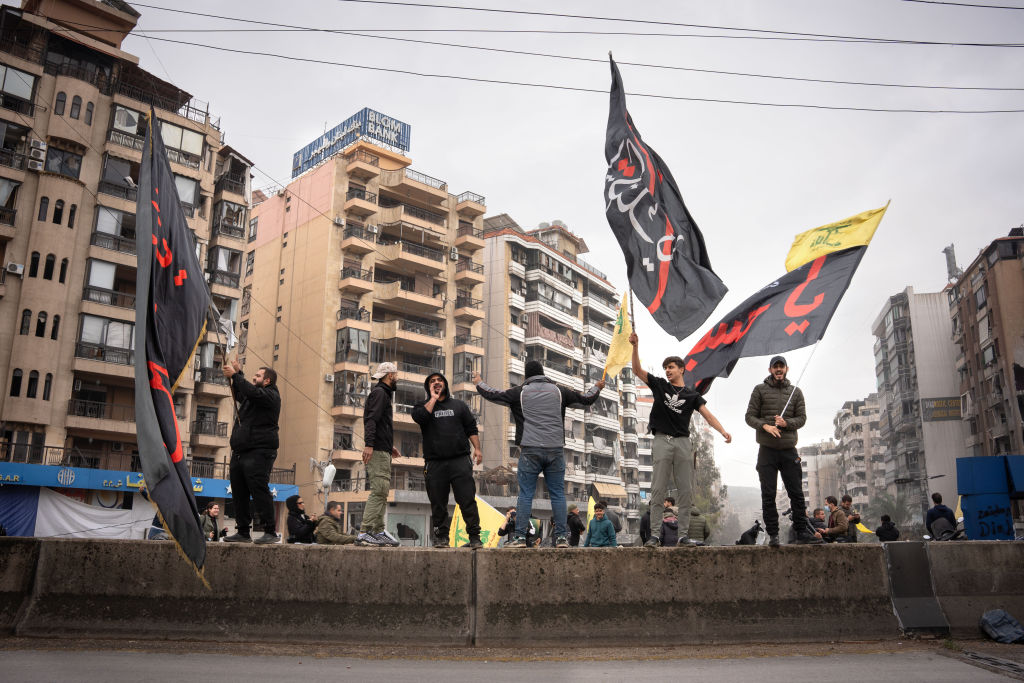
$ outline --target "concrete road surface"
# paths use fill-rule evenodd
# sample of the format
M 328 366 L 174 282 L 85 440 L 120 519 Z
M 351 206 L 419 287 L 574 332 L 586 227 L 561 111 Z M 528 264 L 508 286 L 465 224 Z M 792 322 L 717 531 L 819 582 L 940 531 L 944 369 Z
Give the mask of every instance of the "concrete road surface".
M 112 681 L 116 680 L 245 682 L 264 681 L 358 681 L 480 683 L 565 681 L 593 683 L 597 681 L 698 681 L 702 683 L 745 681 L 791 683 L 831 681 L 897 681 L 901 683 L 979 683 L 1009 680 L 1004 676 L 984 669 L 938 651 L 917 651 L 901 653 L 813 654 L 818 645 L 807 644 L 808 655 L 748 657 L 594 661 L 504 661 L 440 659 L 365 658 L 310 656 L 281 656 L 127 651 L 0 649 L 0 681 Z

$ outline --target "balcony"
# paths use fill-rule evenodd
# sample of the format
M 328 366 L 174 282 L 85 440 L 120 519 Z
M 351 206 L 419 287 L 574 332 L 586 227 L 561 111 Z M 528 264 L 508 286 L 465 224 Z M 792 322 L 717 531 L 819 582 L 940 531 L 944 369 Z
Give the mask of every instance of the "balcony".
M 454 315 L 456 319 L 473 320 L 481 320 L 484 318 L 483 301 L 469 297 L 459 296 L 456 299 Z
M 25 155 L 17 153 L 11 150 L 4 149 L 0 149 L 0 166 L 8 167 L 17 170 L 24 170 L 27 157 Z
M 375 177 L 380 174 L 379 161 L 379 157 L 364 150 L 360 149 L 350 154 L 345 157 L 347 163 L 346 172 L 350 175 L 367 181 Z
M 246 179 L 244 175 L 229 172 L 222 175 L 217 180 L 215 184 L 215 194 L 227 192 L 235 194 L 244 197 L 245 193 Z
M 378 302 L 407 312 L 436 314 L 442 311 L 443 304 L 442 299 L 438 296 L 433 296 L 406 289 L 402 280 L 388 283 L 377 283 L 375 298 Z
M 376 194 L 367 192 L 365 190 L 353 188 L 348 190 L 346 194 L 346 200 L 343 207 L 344 211 L 355 215 L 366 216 L 372 215 L 378 211 L 377 203 L 378 199 Z
M 484 247 L 484 240 L 483 231 L 476 228 L 473 225 L 460 222 L 455 241 L 454 246 L 463 251 L 474 252 Z
M 444 344 L 444 331 L 440 327 L 422 324 L 406 320 L 394 320 L 374 323 L 372 335 L 380 341 L 389 340 L 399 340 L 403 343 L 399 348 L 409 352 L 432 353 Z
M 377 234 L 369 231 L 359 225 L 348 225 L 343 229 L 341 248 L 347 252 L 361 255 L 374 251 Z
M 460 214 L 475 217 L 482 215 L 486 212 L 486 206 L 485 197 L 470 191 L 466 191 L 456 197 L 456 211 Z
M 25 100 L 5 94 L 0 94 L 0 107 L 10 110 L 22 115 L 30 117 L 34 117 L 35 108 L 34 104 Z
M 480 354 L 483 354 L 484 343 L 483 338 L 465 334 L 455 335 L 454 341 L 455 351 L 458 352 L 471 350 L 466 348 L 458 348 L 461 347 L 471 347 L 477 349 Z
M 337 316 L 339 323 L 338 327 L 347 327 L 349 322 L 366 323 L 366 325 L 355 325 L 361 329 L 369 329 L 370 315 L 366 309 L 361 307 L 357 308 L 343 307 L 339 309 Z
M 0 225 L 14 226 L 17 212 L 15 209 L 4 207 L 0 207 Z M 11 235 L 13 238 L 13 231 Z
M 447 216 L 388 198 L 381 198 L 381 219 L 383 223 L 407 222 L 411 226 L 434 233 L 436 235 L 443 235 L 447 226 Z
M 81 430 L 119 439 L 128 434 L 134 435 L 136 431 L 135 424 L 135 412 L 134 405 L 125 405 L 75 399 L 70 399 L 68 403 L 66 426 L 68 430 Z
M 445 270 L 444 257 L 444 252 L 439 250 L 405 241 L 395 241 L 388 243 L 381 242 L 382 246 L 379 253 L 379 257 L 388 263 L 408 269 L 423 269 L 438 275 Z
M 233 272 L 217 270 L 208 271 L 210 285 L 222 285 L 236 290 L 239 286 L 240 276 L 238 272 Z
M 193 446 L 209 447 L 216 448 L 228 446 L 228 422 L 218 422 L 214 420 L 198 420 L 191 423 L 191 428 L 190 441 Z
M 604 317 L 613 320 L 617 319 L 618 311 L 618 304 L 609 300 L 599 298 L 592 296 L 587 296 L 583 298 L 583 305 L 592 312 L 595 312 Z
M 134 351 L 129 349 L 106 346 L 106 345 L 83 342 L 77 342 L 75 349 L 75 357 L 78 358 L 120 365 L 133 365 L 134 361 Z
M 440 369 L 429 366 L 402 361 L 397 363 L 400 375 L 398 379 L 422 383 L 428 375 L 437 372 L 443 372 L 443 368 Z
M 134 293 L 125 293 L 88 285 L 83 288 L 83 293 L 82 300 L 121 308 L 134 309 L 136 297 Z
M 233 223 L 225 217 L 217 217 L 213 223 L 211 232 L 215 236 L 221 236 L 240 240 L 245 239 L 245 229 L 242 225 L 237 225 Z
M 482 264 L 475 263 L 468 259 L 462 259 L 457 262 L 455 278 L 457 282 L 473 284 L 481 284 L 485 281 L 484 268 Z
M 136 254 L 136 242 L 134 238 L 126 238 L 102 232 L 93 232 L 90 241 L 92 245 L 118 252 L 134 255 Z
M 351 292 L 358 295 L 373 291 L 374 288 L 372 271 L 354 267 L 346 267 L 341 269 L 340 273 L 339 288 L 342 291 Z
M 331 411 L 332 416 L 337 417 L 362 417 L 367 396 L 366 394 L 353 392 L 339 392 L 335 391 L 333 399 L 333 407 Z
M 195 375 L 195 393 L 205 395 L 221 397 L 226 397 L 231 395 L 231 391 L 228 379 L 223 374 L 221 368 L 211 367 L 198 369 Z
M 416 201 L 438 205 L 448 199 L 447 184 L 441 180 L 409 168 L 393 170 L 383 170 L 380 174 L 380 182 L 381 186 L 395 191 Z
M 98 192 L 109 195 L 132 202 L 137 202 L 137 188 L 101 180 L 98 186 Z

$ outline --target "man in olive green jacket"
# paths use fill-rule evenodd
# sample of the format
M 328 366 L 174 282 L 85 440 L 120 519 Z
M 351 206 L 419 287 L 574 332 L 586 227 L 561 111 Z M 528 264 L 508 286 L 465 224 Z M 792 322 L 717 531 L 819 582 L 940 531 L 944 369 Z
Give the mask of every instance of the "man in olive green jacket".
M 775 501 L 778 479 L 780 474 L 790 500 L 795 528 L 801 530 L 797 535 L 797 543 L 821 543 L 821 540 L 807 531 L 806 503 L 802 491 L 802 474 L 799 455 L 796 449 L 797 431 L 807 422 L 803 393 L 787 380 L 788 366 L 783 356 L 774 356 L 769 363 L 770 375 L 753 389 L 745 416 L 746 423 L 756 431 L 756 438 L 759 448 L 756 468 L 760 479 L 764 523 L 770 546 L 779 547 L 779 517 Z
M 332 544 L 337 545 L 354 544 L 356 536 L 345 534 L 341 520 L 342 506 L 339 501 L 330 501 L 327 505 L 326 514 L 319 519 L 315 533 L 315 539 L 318 544 Z

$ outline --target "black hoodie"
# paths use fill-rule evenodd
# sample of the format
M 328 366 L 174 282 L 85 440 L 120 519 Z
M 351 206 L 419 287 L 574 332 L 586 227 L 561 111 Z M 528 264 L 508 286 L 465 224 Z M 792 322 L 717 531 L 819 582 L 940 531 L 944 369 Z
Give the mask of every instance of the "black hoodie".
M 312 521 L 305 513 L 298 508 L 298 501 L 300 497 L 297 495 L 292 495 L 286 501 L 286 506 L 288 510 L 288 514 L 287 523 L 290 537 L 286 540 L 290 543 L 314 543 L 313 536 L 316 526 L 316 522 Z
M 471 451 L 469 437 L 478 434 L 478 430 L 476 420 L 468 406 L 463 402 L 451 396 L 447 379 L 441 373 L 433 372 L 425 381 L 423 386 L 428 397 L 414 406 L 412 417 L 421 428 L 423 440 L 423 456 L 425 461 L 449 459 L 468 456 Z M 435 402 L 432 413 L 426 410 L 425 405 L 430 399 L 429 380 L 435 376 L 440 376 L 445 386 L 442 399 Z

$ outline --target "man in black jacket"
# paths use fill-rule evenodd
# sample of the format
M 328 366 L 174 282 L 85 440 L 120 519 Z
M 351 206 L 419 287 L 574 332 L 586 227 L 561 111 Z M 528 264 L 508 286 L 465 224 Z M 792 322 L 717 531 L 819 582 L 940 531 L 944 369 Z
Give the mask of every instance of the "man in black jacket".
M 223 374 L 229 379 L 234 399 L 239 403 L 230 440 L 231 454 L 229 469 L 231 491 L 235 509 L 236 533 L 225 538 L 225 542 L 251 542 L 250 531 L 252 520 L 249 500 L 251 495 L 253 508 L 265 533 L 253 541 L 261 544 L 278 542 L 272 496 L 269 489 L 269 478 L 279 445 L 279 422 L 281 399 L 276 383 L 277 375 L 272 368 L 262 367 L 256 372 L 251 383 L 244 378 L 240 363 L 236 360 L 223 366 Z
M 392 400 L 398 372 L 396 364 L 382 361 L 371 378 L 378 380 L 367 398 L 363 417 L 364 435 L 364 446 L 362 457 L 370 487 L 370 493 L 366 502 L 360 531 L 354 544 L 362 546 L 394 547 L 399 545 L 399 541 L 385 530 L 385 514 L 388 492 L 390 488 L 391 458 L 401 455 L 393 443 L 393 409 Z
M 475 481 L 473 477 L 473 463 L 482 464 L 482 456 L 476 419 L 465 403 L 450 396 L 449 385 L 443 374 L 436 372 L 428 376 L 424 383 L 427 399 L 419 402 L 413 408 L 412 417 L 422 431 L 425 486 L 432 512 L 432 543 L 434 547 L 448 547 L 450 526 L 448 514 L 448 499 L 450 489 L 461 510 L 469 539 L 469 548 L 483 547 L 480 537 L 480 520 L 476 499 Z M 473 462 L 469 461 L 471 443 L 473 451 Z

